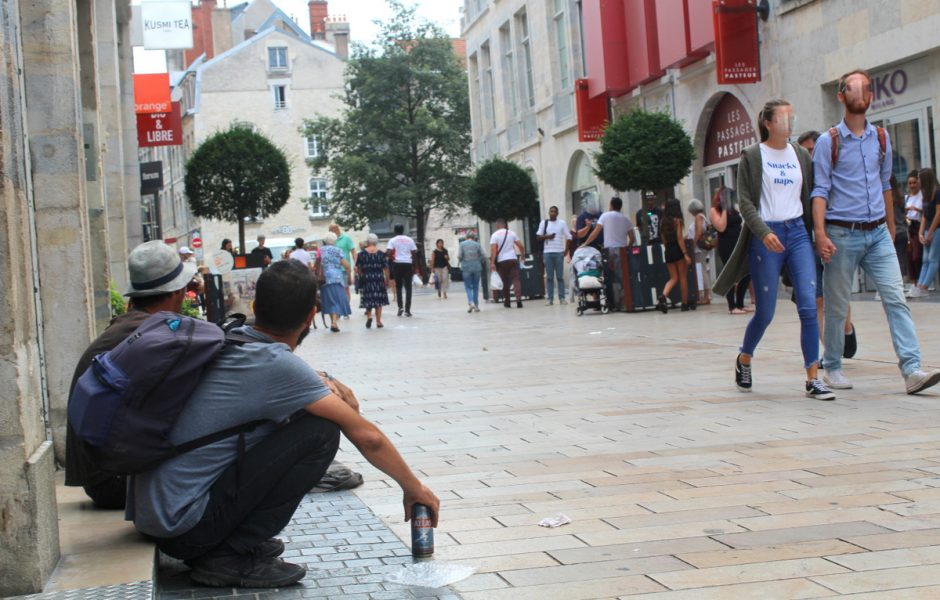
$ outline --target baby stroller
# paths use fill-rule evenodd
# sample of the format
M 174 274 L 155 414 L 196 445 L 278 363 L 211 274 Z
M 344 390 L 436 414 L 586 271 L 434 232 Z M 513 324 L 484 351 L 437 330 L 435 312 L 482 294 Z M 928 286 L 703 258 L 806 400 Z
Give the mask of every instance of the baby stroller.
M 593 247 L 581 247 L 574 252 L 571 261 L 572 277 L 577 298 L 577 315 L 582 316 L 587 309 L 592 308 L 606 315 L 609 311 L 606 293 L 604 260 L 600 251 Z

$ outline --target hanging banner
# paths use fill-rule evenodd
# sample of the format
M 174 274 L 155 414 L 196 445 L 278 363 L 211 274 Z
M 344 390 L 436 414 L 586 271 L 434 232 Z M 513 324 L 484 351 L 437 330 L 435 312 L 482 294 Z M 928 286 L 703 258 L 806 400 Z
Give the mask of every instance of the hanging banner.
M 153 161 L 149 162 L 140 163 L 140 187 L 142 193 L 152 193 L 163 188 L 164 184 L 163 179 L 163 165 L 162 161 Z
M 135 111 L 138 114 L 170 112 L 171 108 L 171 95 L 169 73 L 155 73 L 151 74 L 133 74 Z
M 190 0 L 150 0 L 142 3 L 141 8 L 141 16 L 144 48 L 149 50 L 182 49 L 189 49 L 193 47 L 193 37 L 192 4 Z
M 138 143 L 139 147 L 176 146 L 182 145 L 182 132 L 181 109 L 179 102 L 172 102 L 172 110 L 164 113 L 138 114 L 137 119 Z
M 737 84 L 756 83 L 761 81 L 760 61 L 757 24 L 758 17 L 756 0 L 712 0 L 715 37 L 717 84 Z
M 591 98 L 589 92 L 589 84 L 587 79 L 578 79 L 575 84 L 576 107 L 578 127 L 578 136 L 579 142 L 595 142 L 600 140 L 609 121 L 608 106 L 608 97 L 606 93 Z

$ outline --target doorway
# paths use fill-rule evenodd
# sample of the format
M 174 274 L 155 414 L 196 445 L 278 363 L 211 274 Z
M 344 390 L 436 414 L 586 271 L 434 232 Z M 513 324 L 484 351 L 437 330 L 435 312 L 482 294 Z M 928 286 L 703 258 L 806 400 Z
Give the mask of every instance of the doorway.
M 883 112 L 872 119 L 874 125 L 884 127 L 889 135 L 892 148 L 892 172 L 899 181 L 905 181 L 910 170 L 931 167 L 935 164 L 935 153 L 933 135 L 933 121 L 932 108 L 927 102 Z

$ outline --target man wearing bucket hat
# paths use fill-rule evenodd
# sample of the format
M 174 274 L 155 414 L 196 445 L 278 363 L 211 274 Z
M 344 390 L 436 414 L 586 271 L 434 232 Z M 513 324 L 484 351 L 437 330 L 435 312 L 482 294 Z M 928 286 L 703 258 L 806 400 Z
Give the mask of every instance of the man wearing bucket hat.
M 96 355 L 111 350 L 137 329 L 140 324 L 151 314 L 161 311 L 180 312 L 187 288 L 194 279 L 197 269 L 195 262 L 184 262 L 175 250 L 160 240 L 140 244 L 131 253 L 128 260 L 129 282 L 125 295 L 130 299 L 130 305 L 126 313 L 115 318 L 108 327 L 86 350 L 77 364 L 71 384 L 70 391 Z M 69 424 L 67 428 L 66 449 L 66 485 L 82 487 L 98 508 L 119 509 L 124 507 L 126 492 L 126 478 L 101 471 L 83 451 L 81 444 Z

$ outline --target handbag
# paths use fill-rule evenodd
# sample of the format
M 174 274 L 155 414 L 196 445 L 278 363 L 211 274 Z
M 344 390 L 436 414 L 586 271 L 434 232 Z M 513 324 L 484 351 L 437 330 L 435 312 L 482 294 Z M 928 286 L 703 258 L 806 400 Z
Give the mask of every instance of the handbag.
M 704 230 L 702 235 L 696 243 L 696 246 L 702 250 L 709 251 L 716 247 L 718 235 L 717 229 L 713 225 L 709 223 Z
M 323 270 L 322 258 L 317 258 L 314 271 L 318 286 L 323 286 L 326 282 L 324 268 Z

